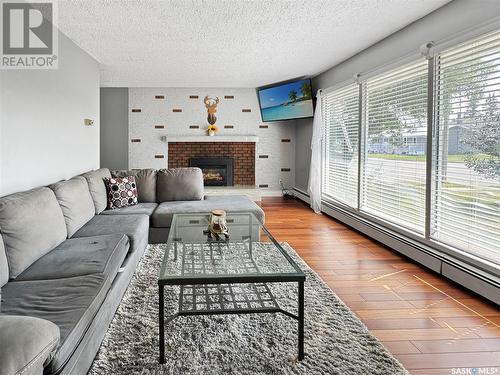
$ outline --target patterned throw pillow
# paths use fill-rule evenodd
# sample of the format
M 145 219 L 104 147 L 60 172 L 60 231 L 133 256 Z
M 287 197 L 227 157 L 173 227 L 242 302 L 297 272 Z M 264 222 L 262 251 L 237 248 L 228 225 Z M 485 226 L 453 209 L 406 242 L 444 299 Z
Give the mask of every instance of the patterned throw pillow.
M 106 184 L 108 196 L 108 209 L 115 209 L 128 206 L 134 205 L 138 203 L 138 195 L 135 178 L 132 176 L 126 176 L 128 177 L 116 178 L 105 178 L 104 180 Z

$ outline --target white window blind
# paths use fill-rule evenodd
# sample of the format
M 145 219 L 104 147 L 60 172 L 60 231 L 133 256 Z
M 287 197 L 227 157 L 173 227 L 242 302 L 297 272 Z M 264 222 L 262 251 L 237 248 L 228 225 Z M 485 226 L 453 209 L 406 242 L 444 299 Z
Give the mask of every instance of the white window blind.
M 357 208 L 358 192 L 358 164 L 359 124 L 359 86 L 354 83 L 342 88 L 323 95 L 322 106 L 324 125 L 324 141 L 325 149 L 323 171 L 323 194 L 325 198 L 337 200 L 349 206 Z
M 362 169 L 361 209 L 378 218 L 419 233 L 424 233 L 425 229 L 426 152 L 427 128 L 427 91 L 428 63 L 423 59 L 369 79 L 364 83 L 363 96 L 363 116 L 364 136 Z
M 431 222 L 431 238 L 442 243 L 455 247 L 484 259 L 500 264 L 500 32 L 495 32 L 484 36 L 442 52 L 437 58 L 436 75 L 436 134 L 433 145 L 433 200 Z

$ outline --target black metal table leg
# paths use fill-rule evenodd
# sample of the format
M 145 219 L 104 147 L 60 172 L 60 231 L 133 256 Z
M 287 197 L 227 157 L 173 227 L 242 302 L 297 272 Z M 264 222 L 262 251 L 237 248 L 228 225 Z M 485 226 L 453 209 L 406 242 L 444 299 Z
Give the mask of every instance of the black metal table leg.
M 298 285 L 298 360 L 302 360 L 304 357 L 304 282 L 299 282 Z
M 162 364 L 165 362 L 164 331 L 164 287 L 163 285 L 159 285 L 159 350 L 159 363 Z

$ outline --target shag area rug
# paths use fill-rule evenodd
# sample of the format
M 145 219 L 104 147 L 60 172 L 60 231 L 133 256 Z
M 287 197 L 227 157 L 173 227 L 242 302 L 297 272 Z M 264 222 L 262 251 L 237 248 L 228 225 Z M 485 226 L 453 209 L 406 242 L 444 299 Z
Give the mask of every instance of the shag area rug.
M 313 270 L 309 268 L 289 245 L 283 244 L 286 250 L 306 273 L 305 294 L 305 360 L 297 362 L 297 321 L 280 314 L 271 313 L 263 314 L 195 316 L 179 317 L 166 325 L 166 362 L 163 366 L 158 363 L 158 292 L 157 279 L 159 269 L 166 245 L 150 245 L 140 263 L 96 357 L 89 374 L 94 375 L 114 374 L 173 375 L 207 374 L 212 375 L 289 374 L 356 375 L 360 374 L 383 375 L 409 374 L 319 277 Z M 268 284 L 281 307 L 293 313 L 297 312 L 297 290 L 296 283 L 284 284 Z M 177 312 L 179 288 L 165 287 L 166 316 Z

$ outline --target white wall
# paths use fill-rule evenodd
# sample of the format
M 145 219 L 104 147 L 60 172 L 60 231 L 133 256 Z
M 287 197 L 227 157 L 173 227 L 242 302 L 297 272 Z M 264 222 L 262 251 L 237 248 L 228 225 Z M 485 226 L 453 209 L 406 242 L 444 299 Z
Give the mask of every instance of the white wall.
M 65 179 L 99 166 L 99 75 L 98 62 L 59 32 L 59 67 L 55 70 L 4 70 L 0 72 L 1 117 L 0 128 L 0 196 Z M 84 118 L 94 119 L 94 126 L 84 126 Z
M 129 143 L 129 168 L 167 168 L 168 159 L 167 143 L 161 141 L 161 136 L 178 135 L 206 135 L 207 111 L 203 101 L 204 96 L 219 97 L 220 101 L 217 108 L 217 124 L 221 135 L 257 135 L 259 139 L 256 151 L 256 185 L 268 185 L 268 189 L 278 189 L 281 178 L 287 186 L 293 186 L 295 170 L 294 166 L 295 162 L 294 121 L 262 123 L 255 89 L 245 88 L 129 88 L 129 139 L 141 139 L 141 142 Z M 157 154 L 165 155 L 165 159 L 154 159 Z M 155 129 L 154 125 L 164 125 L 165 129 Z M 224 129 L 224 125 L 233 125 L 233 129 Z M 260 159 L 258 155 L 268 155 L 268 159 Z M 163 95 L 166 99 L 154 99 L 158 95 Z M 190 99 L 189 95 L 197 95 L 199 99 Z M 141 112 L 133 113 L 132 108 L 141 109 Z M 281 168 L 290 168 L 290 172 L 282 172 Z M 174 108 L 183 109 L 178 113 L 172 112 Z M 193 125 L 198 125 L 200 129 L 189 129 Z M 282 139 L 290 139 L 292 142 L 281 142 Z M 224 96 L 231 96 L 235 99 L 224 99 Z M 251 109 L 251 112 L 242 112 L 242 109 Z M 260 125 L 267 125 L 267 128 L 260 128 Z
M 355 74 L 368 71 L 398 59 L 410 53 L 418 52 L 421 45 L 429 41 L 439 41 L 453 36 L 458 33 L 500 16 L 500 0 L 455 0 L 404 28 L 347 60 L 333 67 L 313 79 L 313 87 L 314 91 L 334 85 L 353 78 Z M 296 138 L 297 146 L 296 160 L 310 160 L 310 145 L 312 134 L 312 121 L 302 121 L 297 126 Z M 307 187 L 309 169 L 300 168 L 296 174 L 295 186 L 304 191 Z

